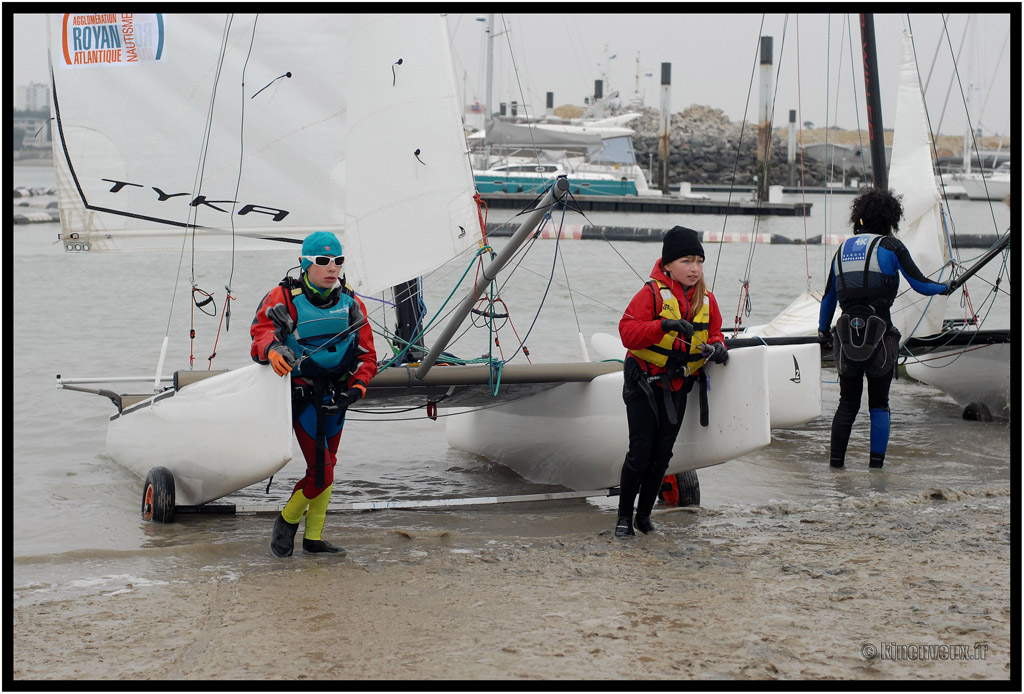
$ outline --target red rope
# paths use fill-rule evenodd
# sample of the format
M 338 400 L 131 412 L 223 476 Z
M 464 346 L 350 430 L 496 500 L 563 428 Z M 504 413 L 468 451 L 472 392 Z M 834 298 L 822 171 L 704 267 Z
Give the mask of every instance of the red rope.
M 742 310 L 745 303 L 749 301 L 749 281 L 742 282 L 742 286 L 736 311 L 734 318 L 734 327 L 736 332 L 739 332 L 742 325 Z
M 964 308 L 965 312 L 965 319 L 968 324 L 977 326 L 977 316 L 973 307 L 967 286 L 964 284 L 961 304 Z
M 212 300 L 212 295 L 194 285 L 193 286 L 192 290 L 193 298 L 190 319 L 190 330 L 189 334 L 190 340 L 190 370 L 194 365 L 195 358 L 194 351 L 194 344 L 196 333 L 194 325 L 194 315 L 197 304 L 193 296 L 198 293 Z
M 488 211 L 489 211 L 488 205 L 482 198 L 478 191 L 474 195 L 474 200 L 477 204 L 478 217 L 482 239 L 481 247 L 488 245 L 486 233 Z
M 226 293 L 226 298 L 224 308 L 221 313 L 221 317 L 218 325 L 218 329 L 215 340 L 213 351 L 208 358 L 209 363 L 208 370 L 212 370 L 212 362 L 216 355 L 216 351 L 220 336 L 225 316 L 230 312 L 229 302 L 235 299 L 230 293 Z

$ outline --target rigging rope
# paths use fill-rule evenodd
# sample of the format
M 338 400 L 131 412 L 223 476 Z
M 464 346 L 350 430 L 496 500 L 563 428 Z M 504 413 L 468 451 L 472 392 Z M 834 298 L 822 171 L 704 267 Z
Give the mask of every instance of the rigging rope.
M 857 95 L 857 82 L 855 69 L 854 48 L 852 33 L 852 22 L 848 21 L 848 15 L 845 21 L 847 29 L 848 46 L 850 51 L 851 71 L 851 82 L 853 87 L 854 111 L 856 119 L 858 139 L 858 146 L 861 162 L 861 168 L 862 172 L 867 172 L 867 164 L 864 152 L 865 148 L 864 146 L 860 118 L 860 109 L 855 106 L 860 102 Z
M 800 179 L 801 201 L 806 211 L 805 169 L 802 126 L 803 122 L 800 61 L 800 35 L 799 14 L 796 18 L 796 46 L 798 117 L 798 135 L 797 140 L 800 159 Z M 804 238 L 805 262 L 805 269 L 808 291 L 810 291 L 812 277 L 810 271 L 807 214 L 801 215 Z M 827 239 L 823 233 L 822 241 L 827 244 Z
M 722 237 L 724 239 L 729 217 L 728 212 L 736 182 L 739 162 L 742 151 L 743 138 L 750 102 L 750 98 L 756 67 L 752 67 L 745 104 L 745 108 L 741 122 L 740 133 L 737 144 L 733 170 L 728 191 L 726 206 L 726 213 L 723 218 Z M 722 245 L 720 242 L 710 289 L 714 292 L 718 269 L 721 264 Z M 760 48 L 759 41 L 755 48 L 752 66 L 757 65 Z M 760 37 L 763 33 L 765 14 L 762 15 L 757 35 Z

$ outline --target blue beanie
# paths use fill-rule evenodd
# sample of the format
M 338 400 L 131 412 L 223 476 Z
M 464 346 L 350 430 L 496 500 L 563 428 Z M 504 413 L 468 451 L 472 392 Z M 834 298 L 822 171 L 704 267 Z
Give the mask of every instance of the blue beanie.
M 339 256 L 343 255 L 342 245 L 338 239 L 333 233 L 326 231 L 316 231 L 306 237 L 302 245 L 302 256 L 326 255 L 331 256 Z M 303 272 L 312 264 L 310 260 L 301 259 L 301 265 Z

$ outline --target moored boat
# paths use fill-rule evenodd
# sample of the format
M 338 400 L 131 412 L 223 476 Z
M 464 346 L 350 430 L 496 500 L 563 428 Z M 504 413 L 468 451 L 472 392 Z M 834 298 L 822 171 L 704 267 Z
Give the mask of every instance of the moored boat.
M 1011 170 L 1010 161 L 1001 163 L 994 171 L 981 173 L 962 173 L 957 175 L 956 179 L 963 189 L 967 197 L 973 200 L 1004 200 L 1011 194 Z

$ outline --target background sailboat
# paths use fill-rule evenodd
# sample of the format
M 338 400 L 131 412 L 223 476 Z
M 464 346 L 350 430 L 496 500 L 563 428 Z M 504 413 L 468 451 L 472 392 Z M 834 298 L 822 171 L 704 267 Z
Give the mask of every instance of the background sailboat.
M 983 416 L 1009 416 L 1009 330 L 985 331 L 946 327 L 944 320 L 949 297 L 942 296 L 924 297 L 913 292 L 901 276 L 899 292 L 891 311 L 894 324 L 901 332 L 902 359 L 910 376 L 944 390 L 962 406 Z M 906 245 L 919 268 L 935 281 L 951 281 L 951 247 L 943 201 L 934 175 L 932 142 L 928 117 L 924 102 L 912 36 L 906 33 L 903 37 L 892 151 L 888 163 L 888 187 L 902 196 L 904 218 L 896 235 Z M 819 294 L 810 289 L 766 325 L 748 327 L 742 334 L 772 338 L 782 336 L 813 335 L 817 331 Z M 876 132 L 882 132 L 881 122 L 875 125 Z M 885 165 L 875 162 L 876 171 Z
M 907 373 L 913 378 L 941 389 L 954 398 L 969 416 L 987 419 L 994 416 L 1008 419 L 1010 412 L 1010 335 L 1008 330 L 978 332 L 974 329 L 948 328 L 944 322 L 948 296 L 923 297 L 902 286 L 892 310 L 893 323 L 901 331 Z M 954 277 L 944 269 L 950 261 L 950 244 L 945 222 L 941 197 L 934 177 L 925 174 L 932 171 L 932 146 L 917 67 L 912 36 L 905 32 L 902 41 L 902 59 L 897 110 L 889 175 L 890 188 L 903 195 L 904 221 L 897 235 L 910 250 L 920 269 L 937 281 L 949 282 Z

